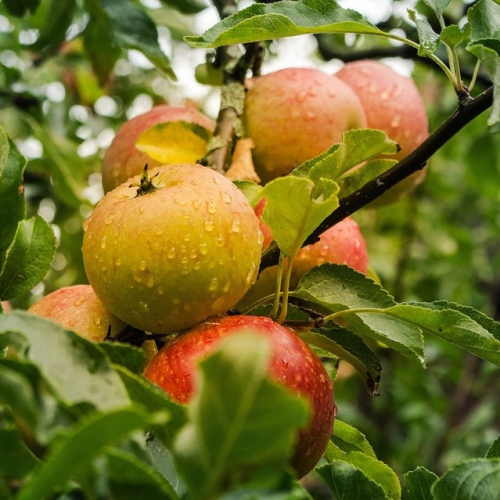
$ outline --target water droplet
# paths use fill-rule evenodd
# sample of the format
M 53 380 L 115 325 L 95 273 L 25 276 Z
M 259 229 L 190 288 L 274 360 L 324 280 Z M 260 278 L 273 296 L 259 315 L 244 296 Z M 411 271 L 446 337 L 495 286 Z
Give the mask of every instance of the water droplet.
M 181 253 L 185 253 L 183 254 L 187 253 L 187 247 L 184 245 L 182 245 L 181 248 Z
M 172 247 L 169 251 L 167 255 L 168 260 L 169 259 L 173 259 L 175 256 L 176 252 L 174 247 Z
M 214 184 L 218 185 L 220 184 L 220 180 L 216 177 L 213 177 Z
M 190 255 L 190 256 L 192 259 L 196 259 L 198 255 L 197 251 L 194 249 L 192 249 Z
M 79 306 L 83 304 L 84 302 L 85 304 L 86 299 L 84 298 L 80 298 L 78 299 L 74 302 L 74 306 Z
M 146 207 L 142 206 L 140 207 L 139 208 L 139 213 L 142 214 L 145 212 L 145 208 Z
M 333 98 L 336 97 L 336 92 L 334 90 L 330 89 L 328 92 L 328 96 Z
M 218 235 L 220 236 L 214 238 L 214 242 L 217 247 L 222 247 L 224 244 L 224 239 L 222 235 Z
M 222 290 L 224 290 L 222 291 L 226 293 L 230 290 L 231 284 L 231 282 L 229 281 L 227 281 Z
M 184 212 L 182 216 L 182 218 L 186 220 L 190 218 L 190 213 L 188 212 Z
M 192 203 L 194 209 L 197 210 L 201 207 L 201 202 L 198 200 L 194 200 Z
M 147 303 L 140 301 L 139 304 L 140 307 L 146 311 L 150 308 L 149 307 Z
M 122 261 L 119 257 L 116 262 L 116 266 L 119 267 L 122 265 Z
M 154 286 L 155 282 L 154 276 L 150 274 L 147 279 L 146 281 L 146 285 L 148 288 L 152 288 Z
M 114 219 L 112 216 L 108 216 L 107 218 L 106 216 L 104 223 L 105 221 L 105 225 L 111 225 L 113 223 Z
M 158 287 L 157 290 L 158 295 L 163 295 L 164 293 L 164 291 L 162 287 Z
M 314 112 L 310 111 L 308 111 L 305 116 L 306 120 L 311 120 L 315 119 L 316 116 Z
M 302 91 L 297 94 L 296 99 L 299 103 L 303 103 L 305 100 L 307 96 L 306 92 Z
M 159 228 L 156 232 L 156 235 L 161 236 L 164 232 L 164 230 L 160 229 Z
M 191 237 L 191 235 L 190 234 L 186 234 L 185 236 L 184 234 L 183 240 L 186 242 L 190 241 Z
M 107 237 L 105 235 L 101 240 L 101 248 L 104 249 L 106 248 L 106 241 Z
M 225 193 L 222 193 L 222 200 L 226 203 L 230 204 L 232 202 L 232 198 L 229 194 Z
M 185 265 L 186 264 L 188 263 L 188 259 L 187 257 L 183 257 L 181 260 L 181 263 Z
M 100 325 L 101 323 L 101 319 L 100 317 L 96 317 L 93 319 L 93 323 L 96 325 Z
M 174 201 L 177 205 L 181 206 L 185 206 L 187 203 L 187 201 L 182 199 L 175 199 Z
M 188 274 L 189 272 L 190 271 L 186 268 L 183 268 L 181 271 L 181 275 L 185 275 L 184 276 Z
M 83 230 L 86 231 L 87 231 L 89 223 L 89 219 L 86 219 L 83 223 Z
M 69 322 L 69 326 L 73 327 L 74 326 L 76 325 L 76 320 L 70 320 Z
M 141 283 L 142 281 L 142 276 L 140 274 L 133 272 L 132 275 L 133 279 L 138 283 Z
M 287 368 L 289 364 L 287 360 L 283 359 L 282 360 L 282 364 L 284 368 Z
M 203 243 L 199 245 L 199 249 L 201 254 L 203 255 L 207 255 L 208 251 L 208 248 L 206 243 Z
M 317 95 L 317 91 L 313 89 L 310 89 L 307 94 L 311 97 L 316 97 Z
M 214 224 L 211 218 L 208 218 L 205 220 L 204 227 L 207 232 L 211 232 L 214 228 Z
M 245 279 L 246 283 L 249 284 L 253 284 L 255 281 L 257 276 L 258 270 L 257 266 L 256 266 L 253 262 L 250 270 L 249 270 Z
M 209 288 L 209 291 L 213 291 L 217 290 L 218 286 L 218 280 L 215 276 L 214 278 L 212 278 Z
M 383 91 L 380 97 L 381 100 L 384 101 L 388 100 L 389 98 L 389 92 L 387 91 Z
M 263 233 L 259 230 L 258 234 L 258 238 L 257 240 L 259 245 L 262 245 L 264 242 L 264 237 Z
M 210 200 L 207 205 L 207 209 L 208 213 L 213 214 L 217 213 L 217 203 L 212 200 Z
M 399 126 L 400 125 L 401 117 L 398 115 L 396 115 L 391 122 L 391 127 L 395 128 Z
M 146 270 L 147 266 L 147 262 L 144 260 L 142 260 L 140 264 L 140 270 L 142 271 Z
M 102 266 L 101 269 L 101 270 L 103 273 L 107 272 L 107 268 L 106 266 Z
M 194 270 L 199 270 L 201 267 L 201 262 L 199 261 L 195 263 L 193 267 Z
M 232 232 L 237 233 L 240 231 L 241 224 L 239 220 L 238 219 L 234 219 L 232 223 L 231 230 Z

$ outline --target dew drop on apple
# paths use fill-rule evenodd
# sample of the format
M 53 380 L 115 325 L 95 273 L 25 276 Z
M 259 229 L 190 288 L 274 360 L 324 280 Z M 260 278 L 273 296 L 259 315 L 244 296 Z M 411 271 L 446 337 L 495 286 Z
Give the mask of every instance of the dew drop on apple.
M 185 206 L 187 203 L 187 201 L 182 199 L 175 199 L 174 202 L 175 203 L 180 206 Z
M 336 93 L 334 90 L 330 89 L 328 92 L 328 96 L 332 98 L 336 97 L 337 94 Z
M 215 276 L 214 278 L 212 278 L 209 288 L 209 291 L 213 291 L 217 290 L 218 286 L 218 280 Z
M 158 287 L 157 290 L 157 294 L 159 295 L 163 295 L 164 293 L 164 289 L 162 287 Z
M 106 266 L 102 266 L 101 269 L 102 272 L 105 273 L 107 272 L 107 268 Z
M 176 254 L 176 251 L 174 247 L 172 247 L 169 251 L 167 255 L 167 258 L 170 259 L 174 259 Z
M 147 266 L 147 262 L 144 260 L 142 260 L 140 264 L 140 270 L 142 271 L 146 270 Z
M 194 249 L 192 249 L 190 255 L 191 259 L 196 259 L 198 256 L 198 254 L 196 250 Z
M 183 257 L 181 260 L 181 263 L 185 265 L 186 264 L 188 263 L 188 259 L 187 257 Z
M 198 210 L 201 206 L 201 202 L 198 200 L 194 200 L 192 203 L 193 208 L 196 210 Z
M 159 228 L 156 232 L 156 235 L 161 236 L 164 232 L 164 230 L 160 229 Z
M 214 238 L 214 242 L 217 247 L 222 247 L 224 244 L 224 240 L 223 236 L 220 235 Z
M 232 202 L 232 198 L 229 194 L 225 193 L 222 193 L 222 200 L 226 203 L 230 204 Z
M 122 265 L 122 261 L 119 257 L 116 262 L 116 266 L 119 267 Z
M 199 261 L 195 263 L 193 267 L 194 270 L 197 271 L 201 268 L 201 262 Z
M 239 220 L 238 219 L 234 219 L 232 223 L 231 230 L 232 232 L 237 233 L 240 231 L 241 224 Z
M 145 207 L 144 206 L 140 206 L 139 208 L 139 212 L 140 214 L 144 214 L 145 210 Z
M 222 291 L 226 293 L 230 290 L 231 284 L 231 282 L 229 281 L 227 281 L 222 290 L 224 290 Z
M 201 255 L 207 255 L 208 251 L 208 248 L 207 243 L 203 243 L 199 245 L 199 248 Z
M 207 232 L 211 232 L 214 228 L 214 224 L 212 220 L 213 219 L 208 218 L 205 220 L 204 227 Z
M 299 103 L 303 103 L 305 100 L 307 96 L 306 92 L 302 91 L 297 94 L 296 99 Z
M 207 205 L 207 211 L 208 213 L 213 214 L 217 213 L 217 207 L 216 203 L 212 200 L 210 200 Z
M 185 253 L 183 254 L 187 253 L 187 246 L 183 245 L 181 247 L 181 253 Z
M 69 322 L 69 326 L 72 327 L 76 325 L 76 320 L 70 320 Z
M 101 323 L 101 319 L 100 317 L 96 317 L 93 319 L 93 323 L 96 325 L 100 325 Z
M 308 111 L 305 116 L 306 120 L 314 120 L 316 117 L 315 113 L 311 111 Z
M 77 299 L 74 303 L 74 306 L 79 306 L 83 304 L 84 302 L 85 304 L 86 299 L 82 297 L 82 298 Z
M 185 268 L 182 268 L 180 272 L 181 274 L 181 275 L 185 276 L 185 275 L 189 274 L 189 270 L 188 269 L 184 267 Z
M 141 283 L 142 281 L 142 276 L 137 273 L 133 272 L 132 275 L 133 279 L 138 283 Z
M 147 279 L 146 282 L 147 289 L 148 288 L 153 288 L 155 281 L 154 276 L 150 274 Z
M 289 362 L 287 360 L 283 359 L 282 360 L 282 364 L 284 368 L 288 368 Z
M 89 223 L 89 219 L 85 219 L 87 220 L 84 220 L 83 225 L 83 230 L 86 231 L 87 231 Z
M 182 214 L 182 218 L 186 220 L 190 218 L 190 216 L 189 212 L 185 212 Z
M 188 232 L 188 234 L 184 235 L 183 239 L 185 242 L 189 242 L 191 238 L 191 236 Z
M 105 235 L 101 240 L 101 248 L 104 249 L 106 248 L 106 242 L 107 238 Z

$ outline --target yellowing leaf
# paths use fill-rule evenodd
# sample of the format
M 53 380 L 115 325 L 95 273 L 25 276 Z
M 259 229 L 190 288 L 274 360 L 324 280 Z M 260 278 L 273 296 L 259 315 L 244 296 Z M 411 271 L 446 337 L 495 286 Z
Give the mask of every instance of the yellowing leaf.
M 135 145 L 138 150 L 146 154 L 153 159 L 164 164 L 185 163 L 195 163 L 206 155 L 208 141 L 212 133 L 200 125 L 183 121 L 172 122 L 160 123 L 144 131 L 138 138 Z
M 225 175 L 232 180 L 251 181 L 259 183 L 260 179 L 255 170 L 252 158 L 251 150 L 255 147 L 252 139 L 247 138 L 239 140 L 236 144 L 231 165 Z

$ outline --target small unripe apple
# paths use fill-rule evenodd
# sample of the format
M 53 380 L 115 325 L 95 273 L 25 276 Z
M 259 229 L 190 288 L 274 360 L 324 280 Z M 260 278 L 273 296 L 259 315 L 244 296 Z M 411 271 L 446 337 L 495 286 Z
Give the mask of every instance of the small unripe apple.
M 389 138 L 400 144 L 401 150 L 394 158 L 400 160 L 406 156 L 425 140 L 428 135 L 428 121 L 424 103 L 419 91 L 412 79 L 401 75 L 382 63 L 369 60 L 347 63 L 335 76 L 350 86 L 360 99 L 366 116 L 368 128 L 379 129 L 385 132 Z M 410 192 L 425 179 L 425 170 L 420 170 L 393 188 L 379 200 L 375 201 L 375 205 L 386 204 L 400 199 Z
M 348 217 L 321 234 L 319 241 L 312 245 L 308 245 L 300 249 L 294 261 L 290 282 L 290 289 L 295 289 L 303 275 L 313 268 L 326 262 L 347 265 L 360 272 L 366 274 L 368 269 L 368 255 L 365 242 L 358 225 L 352 218 Z M 273 294 L 276 286 L 277 266 L 273 266 L 265 269 L 260 275 L 257 281 L 250 289 L 243 299 L 238 303 L 237 308 L 243 308 L 249 306 L 264 297 Z
M 366 121 L 360 101 L 350 87 L 337 78 L 333 78 L 319 70 L 306 68 L 288 68 L 251 80 L 245 102 L 244 121 L 246 134 L 253 139 L 255 146 L 253 154 L 256 171 L 264 183 L 289 173 L 297 166 L 326 150 L 334 144 L 342 141 L 342 135 L 346 130 L 366 127 Z
M 119 333 L 126 325 L 107 310 L 98 298 L 90 285 L 75 285 L 57 290 L 44 297 L 31 306 L 28 311 L 32 314 L 54 320 L 61 325 L 70 329 L 89 340 L 96 342 L 104 340 L 109 332 L 112 337 Z
M 262 219 L 262 214 L 266 204 L 266 199 L 262 198 L 255 207 L 255 212 L 256 216 L 260 219 L 260 229 L 263 235 L 263 244 L 262 249 L 264 250 L 270 245 L 273 240 L 273 236 L 269 227 Z
M 308 473 L 318 462 L 325 450 L 332 432 L 335 409 L 333 397 L 333 385 L 320 361 L 307 345 L 290 329 L 276 323 L 267 317 L 249 316 L 212 317 L 169 342 L 147 366 L 144 373 L 147 378 L 161 387 L 175 400 L 181 403 L 188 403 L 196 390 L 194 374 L 198 361 L 212 353 L 222 339 L 246 330 L 266 337 L 271 342 L 272 354 L 269 370 L 270 377 L 293 392 L 302 396 L 310 403 L 310 417 L 308 426 L 298 434 L 293 457 L 291 463 L 300 478 Z
M 210 316 L 227 311 L 243 296 L 256 278 L 261 255 L 262 235 L 259 229 L 259 220 L 245 197 L 229 179 L 211 169 L 196 165 L 168 165 L 152 169 L 149 180 L 137 176 L 107 194 L 84 224 L 83 257 L 88 278 L 98 297 L 111 312 L 128 324 L 139 329 L 156 333 L 170 333 L 183 330 Z
M 160 105 L 128 121 L 121 126 L 105 154 L 103 159 L 102 170 L 102 179 L 104 191 L 108 192 L 134 176 L 140 174 L 147 163 L 151 169 L 163 164 L 137 149 L 135 144 L 141 133 L 158 124 L 162 123 L 182 121 L 199 125 L 213 132 L 215 125 L 213 121 L 195 109 L 191 108 L 175 107 L 167 105 Z M 177 163 L 193 163 L 200 159 L 186 147 L 185 157 L 178 159 Z

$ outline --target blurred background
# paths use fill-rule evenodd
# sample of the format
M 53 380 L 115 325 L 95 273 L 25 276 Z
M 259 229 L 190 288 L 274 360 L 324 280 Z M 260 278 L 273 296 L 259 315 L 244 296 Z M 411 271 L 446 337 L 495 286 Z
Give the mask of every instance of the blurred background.
M 16 300 L 13 306 L 25 309 L 41 296 L 64 286 L 86 282 L 81 256 L 82 222 L 102 195 L 100 161 L 120 124 L 160 103 L 197 107 L 215 119 L 220 101 L 218 88 L 199 83 L 194 74 L 200 75 L 210 51 L 189 48 L 182 40 L 182 36 L 200 33 L 219 21 L 216 9 L 197 1 L 199 13 L 180 13 L 174 0 L 143 0 L 132 2 L 157 24 L 159 47 L 169 58 L 179 81 L 174 82 L 141 52 L 131 47 L 113 48 L 105 25 L 93 41 L 88 31 L 92 16 L 82 2 L 66 0 L 44 0 L 34 14 L 16 17 L 0 2 L 0 121 L 29 161 L 25 176 L 30 213 L 40 213 L 54 228 L 60 245 L 48 276 L 31 293 Z M 355 214 L 368 245 L 371 266 L 383 285 L 400 301 L 429 301 L 441 299 L 472 306 L 500 320 L 500 140 L 487 133 L 486 115 L 479 117 L 431 159 L 427 180 L 412 196 L 393 206 Z M 392 352 L 380 352 L 383 365 L 381 397 L 369 398 L 357 376 L 343 378 L 335 384 L 339 418 L 364 431 L 379 457 L 401 474 L 421 464 L 438 474 L 459 460 L 483 455 L 500 430 L 498 395 L 500 391 L 499 369 L 436 339 L 426 338 L 427 372 L 408 364 L 407 360 Z M 342 67 L 343 61 L 364 57 L 381 58 L 400 73 L 413 76 L 425 100 L 432 131 L 452 113 L 458 102 L 450 84 L 436 68 L 399 46 L 379 39 L 349 36 L 305 36 L 268 43 L 263 73 L 291 66 L 317 67 L 331 74 Z M 415 39 L 414 25 L 407 19 L 407 7 L 415 8 L 416 2 L 383 0 L 378 2 L 346 1 L 340 4 L 360 11 L 376 24 Z M 452 22 L 463 24 L 467 2 L 453 1 L 446 11 Z M 464 75 L 472 73 L 473 64 L 463 52 Z M 486 88 L 487 79 L 480 76 L 474 94 Z M 426 12 L 425 5 L 418 2 L 418 10 Z M 253 2 L 240 1 L 241 9 Z

